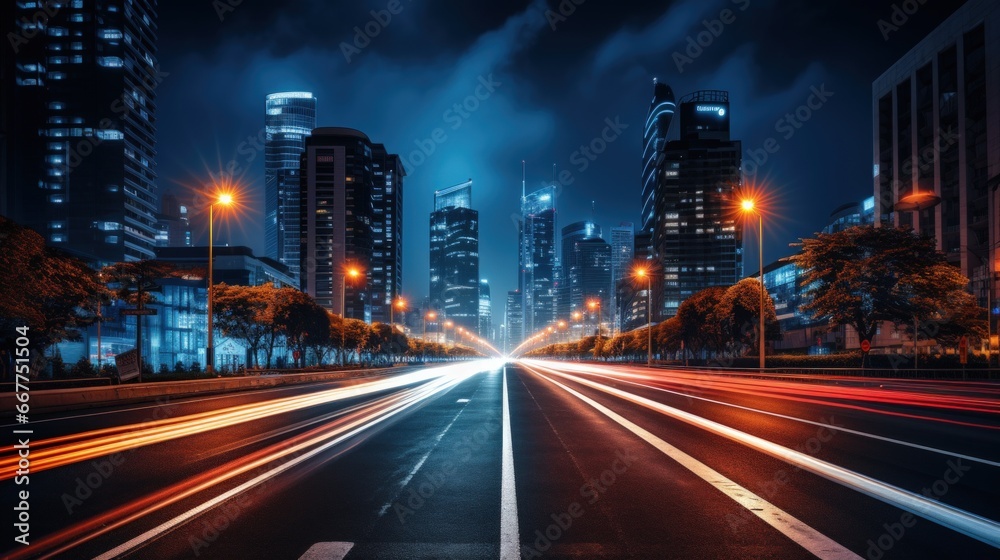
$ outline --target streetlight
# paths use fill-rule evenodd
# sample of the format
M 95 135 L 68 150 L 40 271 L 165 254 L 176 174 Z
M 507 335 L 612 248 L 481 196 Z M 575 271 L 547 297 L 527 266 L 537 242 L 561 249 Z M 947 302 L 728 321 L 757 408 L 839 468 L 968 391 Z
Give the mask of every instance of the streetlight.
M 436 311 L 430 311 L 425 313 L 423 317 L 422 352 L 422 361 L 425 361 L 426 355 L 426 347 L 427 343 L 426 336 L 426 328 L 428 320 L 435 320 L 437 316 Z
M 347 268 L 344 272 L 341 295 L 341 312 L 342 318 L 346 320 L 346 287 L 348 278 L 355 279 L 359 277 L 361 273 L 358 268 L 352 266 Z
M 227 207 L 231 206 L 234 202 L 233 196 L 228 193 L 219 193 L 217 200 L 209 205 L 209 234 L 208 277 L 208 336 L 206 352 L 206 373 L 210 375 L 214 372 L 214 337 L 213 316 L 214 294 L 214 207 L 218 204 Z
M 635 276 L 639 278 L 646 278 L 647 282 L 647 298 L 648 296 L 647 306 L 647 367 L 651 367 L 652 363 L 652 336 L 651 313 L 651 284 L 652 276 L 646 268 L 640 268 L 635 271 Z
M 403 297 L 398 297 L 390 306 L 390 326 L 394 328 L 394 323 L 393 312 L 395 308 L 399 308 L 400 312 L 404 312 L 406 308 L 406 301 Z M 405 319 L 404 322 L 405 325 Z
M 756 213 L 758 217 L 759 247 L 759 266 L 760 296 L 759 343 L 759 367 L 762 371 L 765 366 L 765 293 L 763 270 L 763 214 L 757 208 L 754 199 L 743 199 L 741 202 L 741 209 L 745 214 Z
M 601 321 L 601 303 L 600 299 L 592 299 L 587 302 L 587 307 L 592 311 L 596 309 L 597 313 L 597 335 L 599 338 L 602 334 Z

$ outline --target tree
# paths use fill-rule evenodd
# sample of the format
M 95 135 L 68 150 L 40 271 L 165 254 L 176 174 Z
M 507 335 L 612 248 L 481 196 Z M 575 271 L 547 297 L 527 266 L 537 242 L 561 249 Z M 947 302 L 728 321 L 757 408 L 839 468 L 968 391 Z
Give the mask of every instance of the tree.
M 717 305 L 715 316 L 722 328 L 724 334 L 736 349 L 756 349 L 755 341 L 759 340 L 761 295 L 762 286 L 760 280 L 753 278 L 745 278 L 727 289 Z M 765 291 L 764 308 L 765 330 L 764 334 L 765 340 L 780 340 L 780 327 L 777 321 L 773 300 Z
M 261 290 L 256 290 L 251 287 L 219 284 L 214 287 L 214 325 L 226 336 L 244 341 L 251 354 L 252 366 L 259 366 L 258 353 L 271 327 L 262 323 L 266 316 L 269 303 Z
M 79 330 L 93 323 L 96 301 L 106 293 L 95 271 L 87 267 L 83 262 L 56 249 L 46 247 L 43 238 L 32 230 L 23 227 L 0 215 L 0 323 L 0 347 L 12 354 L 18 327 L 29 326 L 30 347 L 37 351 L 32 354 L 40 356 L 50 345 L 65 340 L 79 340 Z
M 954 266 L 944 263 L 929 266 L 922 274 L 912 275 L 901 280 L 899 289 L 909 294 L 908 300 L 909 308 L 905 312 L 910 313 L 914 320 L 902 323 L 912 340 L 914 336 L 914 321 L 918 324 L 917 339 L 922 335 L 926 338 L 933 338 L 946 346 L 957 346 L 960 339 L 964 336 L 982 339 L 987 338 L 987 310 L 978 305 L 974 296 L 967 291 L 968 279 Z
M 274 312 L 274 321 L 280 331 L 286 338 L 290 347 L 299 352 L 299 358 L 296 363 L 296 367 L 304 367 L 307 348 L 328 345 L 330 334 L 330 323 L 327 311 L 316 303 L 308 294 L 292 288 L 282 288 L 278 290 L 276 305 Z
M 901 324 L 912 324 L 914 320 L 935 313 L 951 316 L 956 300 L 953 293 L 957 283 L 956 278 L 937 265 L 947 264 L 944 255 L 935 249 L 934 240 L 904 228 L 857 226 L 831 234 L 821 233 L 815 238 L 802 240 L 802 252 L 791 259 L 804 271 L 803 281 L 814 299 L 804 307 L 818 318 L 827 317 L 833 325 L 851 325 L 862 340 L 872 340 L 880 322 L 885 321 Z M 937 286 L 935 282 L 944 282 L 945 286 Z
M 721 317 L 717 313 L 717 309 L 726 292 L 726 288 L 720 287 L 710 287 L 694 294 L 683 301 L 679 307 L 676 315 L 677 323 L 677 335 L 684 344 L 685 349 L 695 353 L 705 350 L 723 351 L 727 338 L 723 332 Z

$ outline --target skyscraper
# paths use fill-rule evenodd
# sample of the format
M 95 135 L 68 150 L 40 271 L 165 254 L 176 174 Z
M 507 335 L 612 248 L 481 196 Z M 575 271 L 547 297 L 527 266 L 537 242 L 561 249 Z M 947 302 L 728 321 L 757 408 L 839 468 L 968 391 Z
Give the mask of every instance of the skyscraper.
M 656 179 L 654 243 L 655 253 L 663 268 L 663 300 L 657 311 L 664 319 L 674 316 L 681 302 L 694 293 L 711 286 L 730 286 L 743 277 L 742 224 L 734 211 L 733 198 L 741 183 L 741 142 L 730 140 L 730 117 L 728 92 L 712 90 L 693 93 L 680 100 L 681 140 L 667 142 Z M 653 321 L 659 319 L 654 312 Z
M 265 103 L 265 255 L 289 267 L 295 277 L 299 275 L 299 260 L 300 230 L 299 175 L 300 157 L 305 148 L 305 140 L 316 126 L 316 99 L 311 92 L 285 92 L 266 95 Z
M 641 182 L 642 186 L 641 197 L 642 206 L 641 217 L 641 230 L 648 233 L 652 233 L 655 222 L 655 201 L 656 177 L 659 160 L 676 107 L 673 92 L 667 84 L 660 83 L 654 78 L 654 95 L 650 104 L 644 129 Z
M 561 284 L 558 294 L 557 317 L 567 317 L 574 311 L 578 309 L 580 303 L 579 298 L 574 298 L 573 278 L 578 278 L 578 273 L 575 269 L 579 265 L 578 254 L 576 250 L 576 243 L 580 241 L 602 237 L 602 231 L 601 226 L 590 220 L 573 223 L 562 228 L 561 249 L 561 256 L 560 260 L 561 268 Z
M 493 328 L 490 287 L 487 279 L 481 279 L 479 289 L 479 336 L 486 340 L 492 341 L 493 337 Z
M 193 245 L 192 231 L 189 218 L 191 203 L 189 198 L 183 200 L 172 194 L 165 194 L 161 200 L 161 212 L 157 214 L 157 231 L 156 244 L 158 248 L 167 247 L 189 247 Z
M 507 292 L 507 294 L 504 316 L 505 324 L 505 329 L 504 352 L 508 353 L 522 343 L 524 339 L 524 314 L 523 310 L 524 298 L 521 290 L 516 290 Z
M 998 213 L 996 190 L 1000 184 L 1000 5 L 990 0 L 969 0 L 883 74 L 872 84 L 874 189 L 876 222 L 907 226 L 936 239 L 938 249 L 971 280 L 973 292 L 985 306 L 989 286 L 995 286 L 996 254 L 998 242 L 995 220 Z M 919 192 L 923 202 L 907 206 L 904 200 Z
M 300 283 L 303 291 L 309 294 L 322 306 L 334 313 L 351 318 L 371 320 L 371 304 L 368 293 L 371 272 L 373 239 L 372 224 L 374 214 L 372 198 L 374 179 L 372 168 L 372 143 L 365 133 L 349 128 L 316 128 L 306 142 L 306 148 L 301 157 L 301 235 L 301 266 Z M 348 280 L 349 269 L 361 270 L 360 279 Z
M 521 235 L 520 249 L 522 266 L 521 271 L 522 277 L 519 283 L 523 288 L 523 334 L 528 337 L 537 330 L 545 327 L 555 320 L 556 301 L 555 278 L 556 248 L 556 229 L 555 186 L 548 186 L 522 196 Z
M 611 247 L 606 241 L 598 237 L 594 237 L 577 241 L 573 249 L 573 265 L 570 271 L 571 311 L 589 312 L 590 302 L 599 302 L 598 309 L 590 312 L 597 313 L 598 322 L 603 323 L 612 315 L 611 300 Z
M 630 222 L 621 222 L 618 226 L 612 227 L 610 233 L 612 280 L 612 301 L 611 308 L 614 312 L 614 327 L 620 330 L 622 314 L 618 304 L 617 287 L 622 280 L 631 273 L 630 268 L 634 259 L 635 239 L 634 225 Z
M 10 159 L 6 201 L 7 215 L 41 233 L 49 244 L 68 251 L 95 265 L 154 257 L 157 212 L 156 169 L 155 91 L 162 77 L 157 63 L 156 0 L 109 0 L 102 2 L 61 2 L 59 9 L 50 11 L 39 33 L 39 2 L 16 2 L 12 12 L 19 32 L 8 36 L 12 52 L 4 54 L 4 106 L 17 108 L 4 125 Z
M 371 281 L 372 321 L 388 323 L 392 317 L 391 308 L 392 303 L 402 291 L 403 249 L 403 178 L 406 174 L 399 155 L 388 153 L 384 145 L 376 143 L 373 147 L 373 205 L 374 219 L 372 224 L 373 236 L 373 247 Z
M 455 324 L 475 332 L 479 331 L 479 214 L 471 208 L 472 179 L 434 193 L 434 210 L 430 216 L 430 295 L 432 307 L 443 312 L 444 316 Z

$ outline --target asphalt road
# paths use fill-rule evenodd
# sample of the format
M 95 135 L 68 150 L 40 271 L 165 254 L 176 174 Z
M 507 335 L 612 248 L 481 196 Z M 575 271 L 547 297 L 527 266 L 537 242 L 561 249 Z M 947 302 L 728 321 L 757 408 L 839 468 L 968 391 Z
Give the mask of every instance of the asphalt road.
M 497 361 L 451 365 L 378 378 L 159 402 L 35 418 L 30 426 L 30 484 L 16 485 L 17 456 L 9 444 L 0 457 L 3 505 L 16 509 L 20 490 L 30 490 L 30 547 L 15 542 L 17 527 L 0 547 L 5 558 L 258 558 L 265 559 L 458 558 L 1000 558 L 1000 409 L 1000 384 L 827 378 L 790 379 L 732 376 L 619 366 Z M 24 426 L 0 426 L 7 435 Z

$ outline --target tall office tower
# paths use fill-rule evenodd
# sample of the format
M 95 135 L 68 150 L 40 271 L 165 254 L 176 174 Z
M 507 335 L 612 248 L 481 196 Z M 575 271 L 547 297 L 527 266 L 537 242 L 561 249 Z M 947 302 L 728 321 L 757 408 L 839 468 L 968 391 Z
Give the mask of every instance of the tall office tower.
M 479 287 L 479 337 L 489 341 L 493 341 L 493 328 L 490 287 L 487 279 L 481 279 Z
M 189 247 L 193 245 L 192 229 L 190 223 L 189 216 L 192 205 L 189 197 L 185 197 L 183 201 L 174 194 L 165 194 L 161 200 L 161 209 L 157 216 L 157 225 L 156 244 L 157 248 L 168 247 Z
M 265 250 L 266 256 L 279 261 L 289 267 L 294 276 L 298 277 L 300 264 L 298 258 L 300 210 L 298 177 L 300 157 L 305 148 L 305 141 L 316 126 L 316 99 L 311 92 L 285 92 L 266 95 L 265 103 Z
M 373 237 L 371 225 L 374 217 L 372 197 L 374 178 L 372 161 L 373 149 L 371 140 L 363 133 L 353 128 L 316 128 L 306 142 L 306 147 L 301 157 L 300 235 L 301 239 L 301 259 L 300 284 L 303 290 L 314 298 L 321 306 L 338 315 L 370 321 L 371 309 L 368 293 L 371 278 Z M 348 272 L 353 269 L 361 273 L 358 279 L 349 278 Z
M 524 298 L 521 290 L 516 290 L 507 292 L 505 311 L 505 324 L 506 336 L 504 342 L 504 352 L 508 353 L 512 351 L 524 341 Z
M 372 321 L 388 323 L 392 317 L 391 308 L 392 302 L 401 294 L 403 278 L 403 181 L 405 170 L 398 155 L 388 153 L 384 145 L 376 143 L 373 147 L 373 203 L 374 219 L 372 224 L 373 236 L 373 250 L 370 294 L 372 305 Z
M 570 271 L 571 310 L 594 314 L 602 324 L 614 314 L 611 307 L 611 261 L 612 257 L 611 246 L 603 239 L 596 237 L 576 241 L 573 250 L 573 265 Z M 600 309 L 590 310 L 589 303 L 597 301 Z
M 662 307 L 654 310 L 654 321 L 658 321 L 657 312 L 665 319 L 674 316 L 681 302 L 689 296 L 707 287 L 734 285 L 743 275 L 742 224 L 733 204 L 734 193 L 741 185 L 741 142 L 730 140 L 730 119 L 728 93 L 723 91 L 699 91 L 680 99 L 680 140 L 668 142 L 664 149 L 661 164 L 658 168 L 655 206 L 657 219 L 654 229 L 654 251 L 663 268 L 664 282 Z
M 912 227 L 937 240 L 937 248 L 972 281 L 972 291 L 985 306 L 995 267 L 998 236 L 995 220 L 998 213 L 996 191 L 1000 183 L 1000 4 L 991 0 L 969 0 L 873 83 L 873 151 L 876 222 Z
M 471 209 L 472 179 L 434 193 L 434 210 L 430 216 L 430 291 L 431 305 L 456 325 L 474 331 L 479 329 L 479 212 Z
M 14 168 L 10 163 L 17 160 L 13 150 L 20 146 L 21 142 L 9 142 L 15 115 L 23 108 L 15 106 L 14 95 L 17 89 L 15 79 L 16 57 L 8 53 L 0 59 L 0 216 L 11 216 L 14 180 L 13 174 Z M 15 5 L 11 2 L 1 2 L 0 7 L 0 36 L 7 37 L 16 36 Z
M 651 298 L 641 287 L 626 279 L 618 283 L 616 297 L 621 316 L 621 330 L 627 331 L 647 325 L 649 321 L 647 307 L 651 299 L 654 310 L 662 306 L 662 300 L 664 284 L 662 278 L 654 277 Z M 635 254 L 634 261 L 645 263 L 649 266 L 654 267 L 654 274 L 660 272 L 659 263 L 653 259 L 653 255 L 651 251 L 653 234 L 639 231 L 635 235 L 635 243 L 634 248 Z
M 13 2 L 15 27 L 5 59 L 4 90 L 4 105 L 13 112 L 5 126 L 8 139 L 9 174 L 7 216 L 40 232 L 51 245 L 69 251 L 95 266 L 118 261 L 154 258 L 157 204 L 155 160 L 155 90 L 162 77 L 156 59 L 156 0 L 109 0 L 102 2 L 61 2 L 58 9 L 47 9 L 47 22 L 39 24 L 40 2 Z M 13 76 L 7 74 L 13 62 Z
M 521 237 L 522 278 L 518 285 L 523 286 L 523 336 L 530 336 L 536 331 L 547 326 L 555 320 L 556 302 L 555 268 L 556 258 L 556 229 L 555 186 L 548 186 L 528 194 L 522 194 Z
M 557 316 L 561 318 L 568 317 L 574 311 L 578 311 L 580 302 L 573 298 L 573 287 L 574 269 L 578 264 L 577 254 L 575 248 L 578 241 L 603 237 L 601 226 L 590 220 L 577 222 L 563 227 L 561 231 L 561 255 L 560 262 L 561 266 L 560 285 L 558 292 L 558 303 Z
M 614 314 L 614 329 L 620 329 L 622 325 L 622 312 L 618 305 L 617 286 L 630 275 L 635 251 L 635 234 L 633 222 L 621 222 L 618 226 L 612 227 L 610 233 L 612 278 L 611 287 L 612 299 L 611 308 Z
M 676 108 L 674 95 L 668 84 L 660 83 L 654 78 L 654 94 L 648 112 L 644 131 L 641 180 L 642 184 L 641 199 L 642 205 L 640 230 L 649 233 L 653 231 L 655 224 L 655 197 L 657 168 L 666 140 L 669 127 Z

